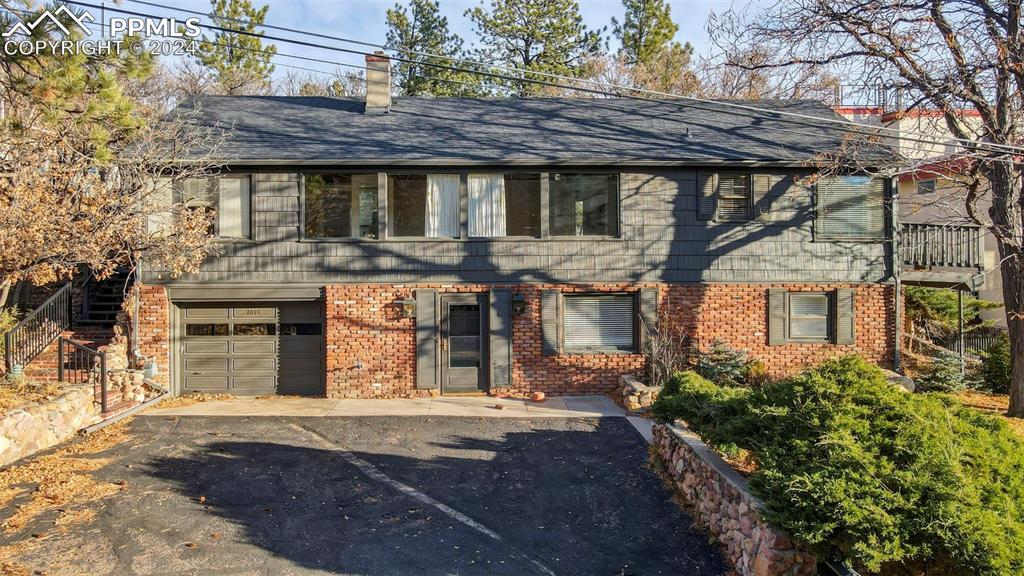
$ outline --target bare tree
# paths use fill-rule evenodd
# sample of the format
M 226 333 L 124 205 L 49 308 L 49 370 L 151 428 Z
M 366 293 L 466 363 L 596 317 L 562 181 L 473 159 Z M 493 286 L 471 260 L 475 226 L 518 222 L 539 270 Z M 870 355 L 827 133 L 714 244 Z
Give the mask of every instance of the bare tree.
M 828 66 L 847 77 L 876 80 L 906 92 L 906 110 L 923 108 L 940 115 L 960 148 L 952 157 L 969 160 L 960 164 L 960 176 L 965 181 L 963 201 L 969 219 L 987 229 L 997 239 L 1003 283 L 1003 294 L 1011 344 L 1013 378 L 1009 415 L 1024 417 L 1024 198 L 1021 193 L 1021 124 L 1024 105 L 1024 41 L 1020 1 L 960 0 L 937 0 L 860 2 L 856 0 L 794 0 L 775 3 L 753 19 L 734 13 L 727 14 L 717 27 L 716 42 L 728 53 L 741 54 L 760 49 L 773 56 L 762 63 L 731 62 L 748 70 L 799 69 Z

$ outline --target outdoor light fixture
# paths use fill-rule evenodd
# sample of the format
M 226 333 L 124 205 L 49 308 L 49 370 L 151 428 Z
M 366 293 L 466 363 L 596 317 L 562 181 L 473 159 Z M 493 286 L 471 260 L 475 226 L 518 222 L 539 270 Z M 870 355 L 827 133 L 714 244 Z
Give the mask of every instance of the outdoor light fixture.
M 524 294 L 514 294 L 512 301 L 512 311 L 513 315 L 521 315 L 525 313 L 526 307 L 526 300 Z
M 400 301 L 402 313 L 402 316 L 406 318 L 414 318 L 416 314 L 416 301 L 410 298 Z

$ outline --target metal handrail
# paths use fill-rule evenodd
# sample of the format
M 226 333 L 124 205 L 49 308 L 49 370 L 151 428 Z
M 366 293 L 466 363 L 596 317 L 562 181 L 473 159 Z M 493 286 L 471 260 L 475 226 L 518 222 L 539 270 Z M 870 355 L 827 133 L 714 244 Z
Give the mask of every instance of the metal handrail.
M 41 305 L 27 315 L 10 330 L 4 334 L 4 358 L 6 371 L 10 373 L 15 365 L 25 366 L 50 345 L 71 324 L 71 283 L 66 283 Z
M 64 337 L 58 337 L 58 380 L 63 383 L 79 384 L 92 383 L 94 387 L 94 398 L 98 395 L 102 413 L 108 412 L 108 378 L 106 354 Z
M 904 265 L 926 268 L 969 268 L 980 269 L 984 267 L 984 228 L 970 224 L 934 224 L 904 223 L 901 225 L 900 246 L 901 258 Z

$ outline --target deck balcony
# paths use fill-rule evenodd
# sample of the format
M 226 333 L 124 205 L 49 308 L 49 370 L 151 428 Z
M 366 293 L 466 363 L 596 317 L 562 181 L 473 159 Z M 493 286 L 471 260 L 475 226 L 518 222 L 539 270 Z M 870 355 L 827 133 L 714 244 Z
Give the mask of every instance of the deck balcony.
M 901 279 L 904 283 L 938 287 L 951 287 L 965 285 L 969 289 L 974 289 L 985 266 L 985 230 L 979 226 L 962 224 L 936 224 L 902 223 L 899 243 L 902 266 Z

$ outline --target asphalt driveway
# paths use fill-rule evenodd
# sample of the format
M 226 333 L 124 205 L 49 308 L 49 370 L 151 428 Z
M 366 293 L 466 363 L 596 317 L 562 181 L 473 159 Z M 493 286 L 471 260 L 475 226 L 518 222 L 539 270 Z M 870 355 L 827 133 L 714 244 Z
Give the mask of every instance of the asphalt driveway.
M 0 536 L 0 547 L 37 533 L 38 541 L 19 549 L 17 563 L 48 574 L 202 574 L 529 575 L 726 574 L 719 552 L 670 499 L 670 493 L 646 465 L 646 443 L 624 418 L 562 419 L 395 417 L 327 418 L 143 416 L 131 423 L 131 439 L 95 456 L 111 460 L 92 475 L 124 487 L 121 492 L 97 502 L 98 514 L 71 530 L 48 531 L 55 518 L 43 514 L 18 534 Z M 14 503 L 0 517 L 10 516 Z

